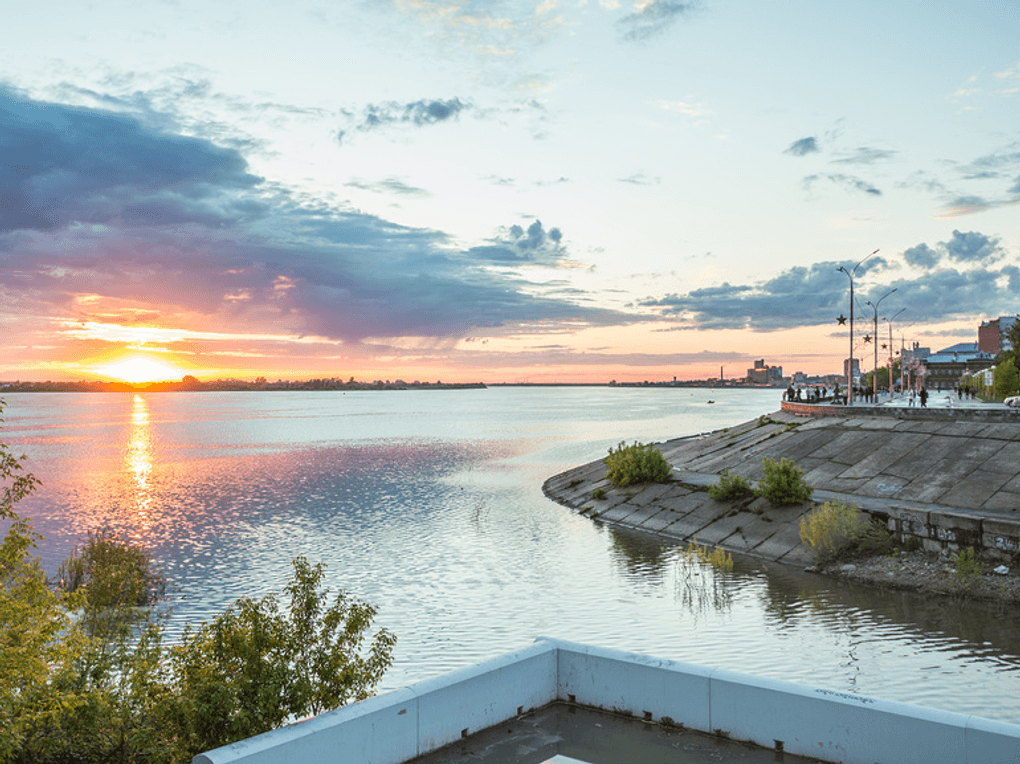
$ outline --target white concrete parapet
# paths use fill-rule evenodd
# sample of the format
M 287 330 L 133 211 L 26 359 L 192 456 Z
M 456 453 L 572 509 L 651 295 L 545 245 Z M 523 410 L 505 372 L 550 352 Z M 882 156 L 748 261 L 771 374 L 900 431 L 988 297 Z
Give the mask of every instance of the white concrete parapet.
M 558 699 L 658 720 L 669 719 L 686 727 L 830 761 L 857 764 L 922 762 L 926 764 L 1016 764 L 1020 759 L 1020 725 L 708 668 L 550 639 L 539 639 L 534 645 L 498 658 L 199 755 L 194 764 L 281 764 L 289 762 L 352 764 L 398 764 Z

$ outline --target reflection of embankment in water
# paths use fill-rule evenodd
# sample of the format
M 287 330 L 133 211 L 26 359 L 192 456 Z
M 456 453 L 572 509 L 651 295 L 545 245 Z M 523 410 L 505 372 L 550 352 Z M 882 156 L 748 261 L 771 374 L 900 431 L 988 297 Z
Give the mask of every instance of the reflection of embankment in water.
M 629 575 L 646 577 L 662 584 L 673 570 L 677 599 L 694 619 L 710 610 L 726 611 L 732 607 L 737 596 L 752 596 L 760 602 L 768 626 L 781 633 L 806 624 L 827 626 L 844 633 L 880 628 L 883 635 L 926 645 L 936 650 L 956 649 L 960 659 L 979 656 L 994 663 L 999 671 L 1020 671 L 1020 623 L 1015 612 L 1002 603 L 935 596 L 856 583 L 734 553 L 733 573 L 722 573 L 685 555 L 681 543 L 666 541 L 656 535 L 606 525 L 618 565 Z
M 934 595 L 853 583 L 843 579 L 828 577 L 782 566 L 769 566 L 763 608 L 780 623 L 795 618 L 808 611 L 820 618 L 848 618 L 847 613 L 868 612 L 871 620 L 878 618 L 909 630 L 919 639 L 942 635 L 968 644 L 983 655 L 1002 655 L 1011 670 L 1020 669 L 1020 634 L 1016 612 L 1008 604 L 989 601 Z

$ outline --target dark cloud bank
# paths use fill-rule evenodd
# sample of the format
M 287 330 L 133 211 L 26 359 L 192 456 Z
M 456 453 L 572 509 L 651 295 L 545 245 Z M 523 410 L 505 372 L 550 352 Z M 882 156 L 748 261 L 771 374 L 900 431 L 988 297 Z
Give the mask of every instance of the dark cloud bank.
M 86 319 L 74 299 L 89 294 L 146 305 L 160 315 L 206 315 L 205 331 L 291 331 L 349 341 L 402 336 L 462 337 L 479 329 L 530 324 L 613 325 L 635 321 L 635 317 L 554 297 L 506 266 L 526 264 L 556 265 L 567 258 L 560 231 L 535 223 L 505 228 L 488 244 L 465 251 L 452 246 L 444 233 L 401 226 L 371 215 L 302 202 L 251 174 L 241 153 L 203 140 L 160 132 L 132 115 L 35 101 L 11 89 L 0 89 L 0 287 L 16 300 L 16 311 Z M 453 118 L 468 106 L 456 99 L 374 107 L 364 125 L 401 122 L 421 127 Z
M 869 300 L 876 301 L 893 288 L 898 291 L 879 308 L 884 316 L 905 308 L 904 319 L 914 323 L 937 322 L 980 315 L 990 316 L 1017 312 L 1020 292 L 1020 269 L 999 240 L 980 233 L 953 231 L 950 240 L 933 245 L 920 244 L 901 253 L 906 264 L 929 271 L 912 277 L 897 277 L 896 262 L 877 257 L 866 260 L 855 272 L 855 296 L 862 306 Z M 825 261 L 806 267 L 794 267 L 771 279 L 752 285 L 722 285 L 645 301 L 641 305 L 657 310 L 693 329 L 744 329 L 764 332 L 835 323 L 837 317 L 849 310 L 849 281 L 841 266 L 852 272 L 855 261 Z

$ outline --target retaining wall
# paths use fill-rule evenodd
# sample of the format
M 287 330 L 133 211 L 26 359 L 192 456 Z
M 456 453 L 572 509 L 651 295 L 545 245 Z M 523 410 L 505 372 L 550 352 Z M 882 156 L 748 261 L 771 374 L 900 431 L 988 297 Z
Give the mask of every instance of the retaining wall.
M 353 764 L 398 764 L 555 700 L 565 701 L 679 724 L 784 751 L 849 764 L 920 762 L 927 764 L 1015 764 L 1020 746 L 1020 725 L 843 693 L 556 640 L 540 639 L 533 645 L 479 665 L 327 713 L 313 719 L 195 756 L 194 764 L 282 764 L 286 762 Z
M 935 406 L 923 408 L 918 405 L 914 407 L 879 406 L 856 404 L 850 406 L 821 403 L 817 404 L 784 400 L 780 403 L 782 411 L 801 416 L 836 416 L 840 417 L 863 416 L 925 421 L 972 421 L 993 423 L 1002 422 L 1020 422 L 1020 409 L 1003 406 L 999 408 L 974 408 L 970 407 L 952 408 L 941 406 Z

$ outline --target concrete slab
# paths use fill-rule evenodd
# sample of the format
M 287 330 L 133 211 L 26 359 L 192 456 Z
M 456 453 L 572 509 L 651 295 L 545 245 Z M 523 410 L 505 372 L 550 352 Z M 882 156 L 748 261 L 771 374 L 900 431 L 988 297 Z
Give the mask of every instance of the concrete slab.
M 818 430 L 807 430 L 799 428 L 792 439 L 784 446 L 780 446 L 785 457 L 799 462 L 806 457 L 824 458 L 815 453 L 839 436 L 839 432 L 830 429 Z
M 969 507 L 980 507 L 1008 482 L 1010 476 L 999 473 L 994 473 L 979 469 L 969 474 L 962 479 L 950 490 L 940 497 L 940 502 L 950 506 Z
M 835 490 L 829 488 L 831 481 L 835 479 L 847 469 L 846 465 L 841 463 L 829 461 L 822 461 L 820 465 L 805 473 L 805 480 L 817 489 Z
M 814 456 L 833 460 L 849 466 L 866 457 L 875 448 L 874 433 L 857 430 L 855 431 L 844 431 L 826 445 L 815 451 Z
M 881 471 L 884 474 L 905 479 L 909 481 L 914 480 L 930 471 L 932 463 L 936 462 L 952 454 L 959 446 L 957 440 L 953 438 L 904 433 L 899 437 L 910 438 L 904 441 L 905 444 L 912 444 L 914 448 L 904 448 L 899 458 L 889 462 Z
M 638 486 L 631 486 L 631 489 L 636 491 L 630 499 L 630 503 L 640 507 L 652 504 L 670 491 L 672 485 L 663 483 L 652 483 Z
M 937 433 L 943 428 L 945 423 L 937 420 L 930 421 L 918 420 L 901 420 L 898 430 L 902 432 L 915 432 L 933 434 Z
M 982 437 L 1003 440 L 1009 441 L 1020 442 L 1020 427 L 1014 424 L 1004 423 L 1006 424 L 989 424 L 983 432 Z
M 899 434 L 884 438 L 874 437 L 871 453 L 860 459 L 840 476 L 845 478 L 871 478 L 880 474 L 887 465 L 894 463 L 905 456 L 916 452 L 928 436 L 912 434 Z
M 696 510 L 681 517 L 668 527 L 670 532 L 682 538 L 689 538 L 698 534 L 706 527 L 731 510 L 730 505 L 709 500 Z
M 660 509 L 649 516 L 638 525 L 641 529 L 656 532 L 660 532 L 676 522 L 680 516 L 676 513 L 669 510 Z
M 731 536 L 738 533 L 746 519 L 746 513 L 738 513 L 722 517 L 702 528 L 696 534 L 696 538 L 699 543 L 709 545 L 721 545 Z
M 598 514 L 593 516 L 601 520 L 614 523 L 621 523 L 626 524 L 627 518 L 634 514 L 636 509 L 625 503 L 599 511 L 597 507 Z
M 740 516 L 745 520 L 739 530 L 727 539 L 727 546 L 734 551 L 759 555 L 754 549 L 777 532 L 783 526 L 762 515 L 757 515 L 749 513 L 744 513 Z M 785 554 L 788 548 L 781 553 Z M 769 559 L 775 559 L 774 555 Z
M 707 494 L 701 493 L 702 494 L 672 495 L 664 498 L 659 502 L 659 506 L 674 513 L 675 516 L 679 517 L 690 513 L 696 510 L 705 503 L 708 498 Z
M 938 431 L 940 435 L 945 435 L 957 437 L 965 437 L 969 438 L 980 437 L 982 432 L 988 425 L 984 423 L 970 422 L 955 422 L 947 422 L 942 429 Z
M 859 420 L 859 428 L 866 430 L 892 430 L 897 428 L 899 424 L 899 420 L 890 418 L 870 418 L 868 419 Z
M 905 492 L 910 481 L 893 476 L 881 474 L 870 479 L 855 492 L 858 495 L 868 496 L 878 498 L 896 498 L 901 496 Z
M 799 533 L 799 524 L 785 524 L 777 528 L 775 532 L 752 548 L 753 553 L 769 559 L 780 560 L 791 554 L 794 550 L 801 549 L 803 554 L 802 559 L 802 564 L 809 565 L 813 563 L 813 556 L 809 550 L 803 546 Z
M 1001 443 L 1001 447 L 994 452 L 981 466 L 982 469 L 1014 475 L 1020 474 L 1020 441 L 1016 442 L 1009 441 Z
M 1020 514 L 1020 492 L 1015 492 L 1004 490 L 999 490 L 992 495 L 982 504 L 980 508 L 983 512 L 990 513 L 1015 513 Z

